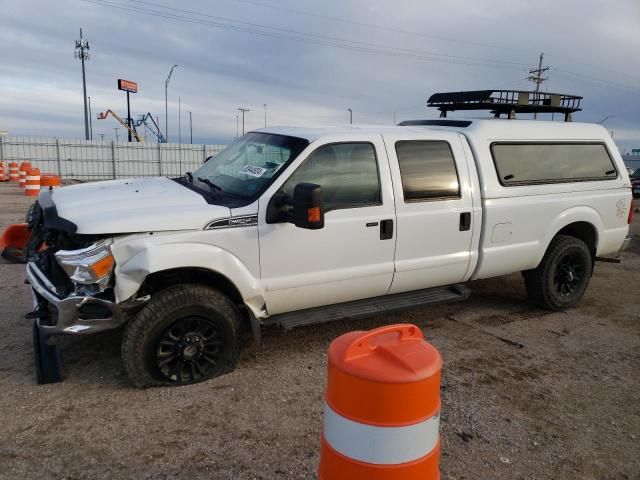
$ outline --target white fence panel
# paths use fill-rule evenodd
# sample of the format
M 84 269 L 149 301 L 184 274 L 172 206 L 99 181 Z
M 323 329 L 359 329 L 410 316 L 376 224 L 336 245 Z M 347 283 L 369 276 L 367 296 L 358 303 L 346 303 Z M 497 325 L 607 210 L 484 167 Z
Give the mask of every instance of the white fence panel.
M 87 141 L 83 140 L 30 137 L 0 137 L 0 160 L 21 162 L 29 161 L 43 172 L 59 174 L 63 179 L 87 181 L 137 177 L 142 176 L 180 176 L 186 171 L 193 171 L 201 165 L 208 156 L 215 155 L 226 146 L 222 145 L 136 143 L 125 143 L 106 141 Z

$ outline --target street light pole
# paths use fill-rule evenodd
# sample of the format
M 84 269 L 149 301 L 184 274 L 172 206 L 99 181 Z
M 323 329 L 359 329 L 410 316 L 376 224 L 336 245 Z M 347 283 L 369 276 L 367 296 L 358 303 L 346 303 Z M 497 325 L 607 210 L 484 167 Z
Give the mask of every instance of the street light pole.
M 168 86 L 173 70 L 179 65 L 175 64 L 171 67 L 171 68 L 169 73 L 165 82 L 165 139 L 168 144 L 169 139 L 168 130 Z
M 353 112 L 351 108 L 348 108 L 348 110 L 350 114 L 350 124 L 352 124 L 353 116 Z
M 179 110 L 178 124 L 179 134 L 179 142 L 177 143 L 181 144 L 181 98 L 179 95 L 179 106 L 178 104 Z
M 89 120 L 89 124 L 90 140 L 93 140 L 92 121 L 91 99 L 91 98 L 89 95 L 88 100 Z
M 267 126 L 267 105 L 265 102 L 264 107 L 264 128 L 268 127 Z
M 244 136 L 245 132 L 245 113 L 250 111 L 249 109 L 245 108 L 238 108 L 239 111 L 242 112 L 242 133 Z
M 188 111 L 189 115 L 190 137 L 190 144 L 193 144 L 192 127 L 192 112 L 190 111 Z

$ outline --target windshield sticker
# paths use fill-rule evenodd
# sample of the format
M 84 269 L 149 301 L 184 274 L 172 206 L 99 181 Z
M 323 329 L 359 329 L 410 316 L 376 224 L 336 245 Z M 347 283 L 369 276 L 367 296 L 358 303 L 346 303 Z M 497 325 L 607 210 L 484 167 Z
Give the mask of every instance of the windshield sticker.
M 241 170 L 240 168 L 240 173 L 243 173 L 250 176 L 258 178 L 262 176 L 267 170 L 267 169 L 262 167 L 251 165 L 245 165 Z

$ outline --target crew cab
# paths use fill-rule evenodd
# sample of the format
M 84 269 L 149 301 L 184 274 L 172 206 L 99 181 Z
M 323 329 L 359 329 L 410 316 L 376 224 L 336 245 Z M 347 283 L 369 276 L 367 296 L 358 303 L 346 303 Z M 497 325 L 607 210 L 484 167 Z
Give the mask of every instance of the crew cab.
M 202 381 L 232 370 L 238 361 L 243 328 L 250 331 L 259 343 L 261 325 L 296 326 L 468 298 L 467 282 L 522 271 L 530 301 L 547 309 L 560 310 L 574 306 L 585 294 L 597 257 L 614 257 L 627 246 L 632 200 L 630 180 L 616 147 L 605 128 L 591 124 L 499 119 L 466 121 L 444 119 L 412 122 L 403 126 L 276 127 L 249 132 L 195 171 L 178 178 L 144 178 L 80 184 L 42 193 L 28 215 L 33 234 L 26 273 L 34 295 L 35 336 L 40 381 L 51 381 L 48 371 L 55 360 L 49 336 L 84 335 L 124 326 L 122 362 L 134 386 L 180 385 Z

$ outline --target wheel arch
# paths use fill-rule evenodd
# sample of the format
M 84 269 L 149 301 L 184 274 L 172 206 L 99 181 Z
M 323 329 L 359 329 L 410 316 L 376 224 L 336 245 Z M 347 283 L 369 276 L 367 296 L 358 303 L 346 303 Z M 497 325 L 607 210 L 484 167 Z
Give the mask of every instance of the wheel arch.
M 558 235 L 566 235 L 575 237 L 585 242 L 592 256 L 596 256 L 601 233 L 604 229 L 603 222 L 599 214 L 595 209 L 585 206 L 577 206 L 564 211 L 552 221 L 542 244 L 544 248 L 539 251 L 537 265 L 541 262 L 553 239 Z

